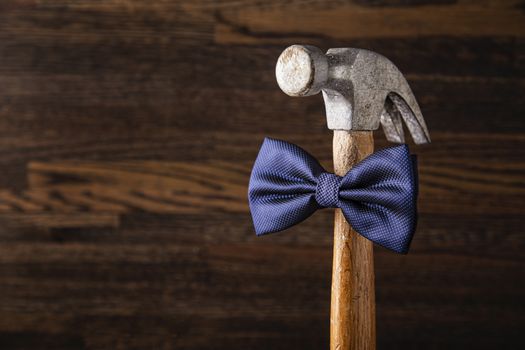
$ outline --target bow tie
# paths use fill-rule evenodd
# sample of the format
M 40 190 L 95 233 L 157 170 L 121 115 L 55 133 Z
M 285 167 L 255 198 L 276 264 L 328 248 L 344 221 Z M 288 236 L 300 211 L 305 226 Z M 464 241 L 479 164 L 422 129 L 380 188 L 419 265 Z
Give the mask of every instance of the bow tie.
M 321 208 L 340 208 L 345 218 L 359 234 L 384 247 L 399 253 L 407 253 L 416 227 L 417 217 L 417 172 L 416 157 L 410 155 L 408 145 L 401 145 L 378 151 L 363 160 L 342 177 L 326 172 L 316 159 L 300 147 L 281 140 L 266 138 L 260 150 L 252 171 L 249 186 L 249 203 L 256 234 L 261 235 L 286 229 L 304 220 Z

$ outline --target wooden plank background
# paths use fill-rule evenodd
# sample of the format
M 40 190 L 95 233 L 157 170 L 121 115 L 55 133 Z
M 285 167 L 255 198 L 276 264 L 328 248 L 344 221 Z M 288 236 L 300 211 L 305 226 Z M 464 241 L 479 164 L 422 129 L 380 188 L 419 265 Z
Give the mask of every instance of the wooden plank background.
M 281 93 L 274 79 L 274 64 L 282 49 L 293 43 L 313 44 L 323 48 L 352 46 L 372 49 L 392 59 L 407 77 L 419 101 L 432 134 L 433 145 L 413 148 L 419 155 L 421 184 L 419 228 L 409 256 L 400 256 L 376 247 L 378 349 L 485 349 L 524 348 L 525 148 L 525 5 L 523 1 L 427 0 L 319 0 L 153 1 L 125 0 L 91 1 L 3 0 L 0 4 L 0 341 L 1 349 L 322 349 L 328 346 L 332 211 L 322 211 L 287 232 L 256 239 L 247 209 L 246 188 L 251 165 L 264 136 L 283 138 L 305 147 L 331 169 L 331 133 L 326 130 L 321 96 L 293 99 Z M 387 145 L 380 131 L 375 135 L 378 149 Z

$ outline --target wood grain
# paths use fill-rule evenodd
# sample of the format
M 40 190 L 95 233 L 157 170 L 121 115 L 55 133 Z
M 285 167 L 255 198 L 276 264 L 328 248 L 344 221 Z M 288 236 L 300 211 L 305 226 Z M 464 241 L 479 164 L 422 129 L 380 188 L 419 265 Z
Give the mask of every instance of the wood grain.
M 377 325 L 378 349 L 522 349 L 524 316 L 525 180 L 525 46 L 524 7 L 520 1 L 417 0 L 288 1 L 230 0 L 154 1 L 124 0 L 92 1 L 4 0 L 0 4 L 0 349 L 317 349 L 329 347 L 329 323 L 333 212 L 326 209 L 283 233 L 256 238 L 247 208 L 246 189 L 251 166 L 265 135 L 296 143 L 317 157 L 327 169 L 332 169 L 332 147 L 320 96 L 295 100 L 281 93 L 274 79 L 275 61 L 282 50 L 291 43 L 313 44 L 324 49 L 349 46 L 371 49 L 389 57 L 407 77 L 430 128 L 433 144 L 423 147 L 409 146 L 419 157 L 420 173 L 419 224 L 408 256 L 398 256 L 375 246 Z M 377 150 L 388 146 L 380 130 L 374 134 Z
M 353 230 L 343 215 L 341 209 L 335 209 L 331 301 L 330 324 L 330 349 L 335 350 L 353 349 L 376 350 L 375 296 L 373 244 Z M 336 175 L 343 176 L 355 165 L 373 152 L 373 133 L 369 131 L 358 131 L 350 132 L 343 130 L 334 130 L 333 145 L 334 170 Z
M 310 36 L 329 37 L 341 40 L 372 37 L 393 38 L 403 37 L 445 35 L 466 37 L 471 36 L 525 36 L 523 25 L 525 14 L 515 8 L 520 6 L 520 1 L 510 0 L 511 1 L 489 2 L 461 1 L 429 3 L 419 6 L 365 6 L 366 2 L 352 2 L 338 6 L 321 7 L 319 3 L 310 6 L 292 5 L 288 11 L 283 11 L 276 6 L 263 10 L 247 6 L 237 6 L 221 11 L 221 16 L 216 29 L 216 42 L 228 43 L 283 42 L 283 33 L 298 40 L 307 40 Z

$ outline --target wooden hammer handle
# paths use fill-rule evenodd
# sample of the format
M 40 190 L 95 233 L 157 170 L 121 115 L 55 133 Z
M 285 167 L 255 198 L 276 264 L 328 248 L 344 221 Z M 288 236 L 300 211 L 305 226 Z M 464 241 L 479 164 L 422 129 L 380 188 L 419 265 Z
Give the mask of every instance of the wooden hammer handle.
M 331 350 L 351 350 L 376 349 L 374 269 L 372 242 L 368 240 L 354 231 L 344 217 L 340 209 L 336 209 L 335 216 L 331 300 L 330 339 Z M 355 164 L 373 152 L 373 137 L 371 131 L 354 131 L 334 130 L 333 146 L 334 168 L 336 175 L 343 176 Z

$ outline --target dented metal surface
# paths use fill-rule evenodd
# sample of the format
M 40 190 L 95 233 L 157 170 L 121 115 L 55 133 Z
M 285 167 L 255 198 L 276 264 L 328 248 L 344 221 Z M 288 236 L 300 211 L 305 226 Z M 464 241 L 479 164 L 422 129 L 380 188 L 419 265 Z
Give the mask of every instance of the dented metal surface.
M 336 48 L 328 50 L 326 54 L 315 46 L 292 45 L 283 51 L 276 64 L 276 78 L 281 89 L 290 96 L 309 96 L 322 92 L 325 103 L 328 128 L 334 130 L 376 130 L 382 125 L 386 136 L 389 141 L 403 143 L 404 139 L 402 120 L 404 121 L 416 144 L 430 143 L 430 135 L 418 104 L 405 78 L 393 63 L 384 56 L 368 50 L 353 48 Z

